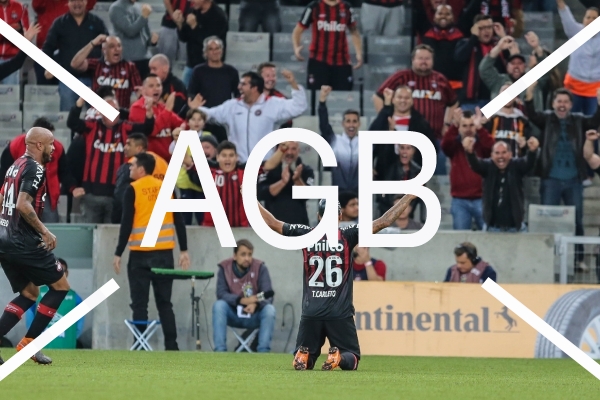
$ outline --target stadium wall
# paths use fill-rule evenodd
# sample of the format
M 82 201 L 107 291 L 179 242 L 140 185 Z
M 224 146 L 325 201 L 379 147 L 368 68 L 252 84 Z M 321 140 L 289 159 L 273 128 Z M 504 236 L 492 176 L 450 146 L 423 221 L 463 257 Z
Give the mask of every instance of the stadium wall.
M 387 280 L 392 281 L 434 282 L 443 280 L 447 267 L 453 263 L 453 249 L 461 241 L 471 241 L 477 246 L 482 257 L 497 269 L 499 283 L 553 283 L 555 273 L 554 234 L 490 234 L 479 232 L 468 232 L 440 231 L 430 242 L 418 248 L 372 249 L 372 256 L 383 260 L 387 265 Z M 77 254 L 76 261 L 70 269 L 70 281 L 73 288 L 84 298 L 113 277 L 121 288 L 106 301 L 98 306 L 86 320 L 84 329 L 93 331 L 93 347 L 99 349 L 125 349 L 131 346 L 133 338 L 123 321 L 131 317 L 129 291 L 126 272 L 128 251 L 122 256 L 122 274 L 116 277 L 111 266 L 118 235 L 118 227 L 114 225 L 103 225 L 95 228 L 91 235 L 93 254 L 90 262 L 85 262 L 82 254 Z M 264 242 L 250 229 L 237 228 L 232 230 L 236 239 L 247 238 L 255 245 L 255 257 L 266 261 L 276 294 L 274 304 L 277 310 L 277 320 L 271 348 L 273 352 L 292 352 L 300 316 L 302 282 L 301 251 L 286 251 L 274 248 Z M 190 249 L 193 269 L 216 272 L 218 262 L 231 256 L 232 248 L 222 248 L 213 228 L 189 227 L 188 232 L 188 245 Z M 177 320 L 179 345 L 182 350 L 191 350 L 195 348 L 195 339 L 192 335 L 192 311 L 190 295 L 191 281 L 175 281 L 172 299 Z M 204 292 L 200 312 L 202 350 L 211 350 L 212 334 L 212 305 L 215 300 L 216 275 Z M 67 231 L 56 227 L 59 247 L 56 253 L 69 261 L 69 254 L 75 250 L 69 243 L 74 236 L 81 237 L 71 226 Z M 6 280 L 2 278 L 0 282 L 0 303 L 6 304 L 13 296 Z M 25 331 L 24 322 L 7 337 L 16 342 Z M 150 343 L 156 348 L 162 349 L 162 333 L 159 329 Z M 158 317 L 152 292 L 150 296 L 149 314 L 152 319 Z M 237 344 L 233 335 L 229 333 L 228 350 L 232 350 Z M 201 292 L 208 281 L 196 281 L 196 294 Z M 293 307 L 293 316 L 290 308 L 287 303 Z M 77 247 L 87 247 L 82 244 Z

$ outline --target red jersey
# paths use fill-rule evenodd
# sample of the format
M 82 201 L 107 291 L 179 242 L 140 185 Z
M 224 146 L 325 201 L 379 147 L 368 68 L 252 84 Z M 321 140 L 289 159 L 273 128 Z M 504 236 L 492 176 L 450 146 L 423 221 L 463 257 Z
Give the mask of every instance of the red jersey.
M 133 62 L 122 60 L 118 63 L 112 65 L 106 62 L 96 58 L 87 59 L 88 65 L 88 71 L 93 72 L 92 89 L 95 93 L 100 86 L 109 86 L 113 88 L 120 107 L 125 108 L 129 108 L 131 103 L 130 99 L 133 92 L 135 92 L 135 87 L 142 85 L 140 76 L 136 66 Z
M 353 29 L 358 25 L 355 16 L 349 3 L 340 0 L 335 6 L 330 6 L 321 0 L 319 1 L 314 1 L 308 5 L 298 23 L 302 28 L 307 29 L 312 25 L 312 39 L 310 47 L 310 58 L 330 65 L 346 65 L 350 64 L 350 57 L 346 29 Z
M 148 139 L 148 150 L 157 154 L 168 162 L 172 156 L 169 151 L 169 147 L 172 141 L 171 131 L 176 128 L 180 127 L 185 122 L 177 114 L 166 109 L 164 104 L 160 103 L 153 107 L 154 117 L 154 129 L 151 135 Z M 129 120 L 138 123 L 142 123 L 145 119 L 146 111 L 143 97 L 133 103 L 130 109 Z
M 43 46 L 50 28 L 55 19 L 69 12 L 68 4 L 68 0 L 32 0 L 32 7 L 36 14 L 37 21 L 40 25 L 40 31 L 37 35 L 36 40 L 36 44 L 40 49 Z M 87 11 L 91 11 L 94 7 L 97 0 L 87 0 L 86 9 Z
M 386 79 L 377 91 L 377 95 L 382 98 L 384 89 L 389 88 L 393 90 L 402 85 L 408 86 L 412 91 L 412 95 L 415 109 L 424 116 L 436 134 L 438 138 L 442 138 L 442 130 L 446 108 L 454 105 L 457 101 L 457 96 L 445 76 L 438 72 L 434 71 L 428 76 L 420 76 L 413 72 L 411 68 L 397 72 Z
M 46 180 L 48 192 L 50 199 L 51 209 L 55 211 L 61 193 L 59 176 L 58 172 L 59 168 L 59 159 L 65 155 L 64 147 L 61 142 L 55 139 L 54 144 L 55 149 L 51 161 L 45 166 Z M 10 153 L 13 159 L 16 160 L 25 154 L 26 148 L 25 139 L 26 135 L 22 134 L 13 139 L 10 143 L 9 148 Z
M 7 5 L 0 5 L 0 19 L 4 20 L 9 25 L 18 32 L 23 33 L 29 28 L 29 21 L 28 12 L 25 6 L 19 2 L 14 0 L 8 0 Z M 11 58 L 17 55 L 19 48 L 3 36 L 0 34 L 0 58 Z
M 234 170 L 228 173 L 223 172 L 219 167 L 218 163 L 208 159 L 208 163 L 226 214 L 231 227 L 248 227 L 249 225 L 243 204 L 242 196 L 240 190 L 243 180 L 245 164 L 238 164 Z M 205 213 L 202 226 L 214 226 L 214 222 L 210 213 Z

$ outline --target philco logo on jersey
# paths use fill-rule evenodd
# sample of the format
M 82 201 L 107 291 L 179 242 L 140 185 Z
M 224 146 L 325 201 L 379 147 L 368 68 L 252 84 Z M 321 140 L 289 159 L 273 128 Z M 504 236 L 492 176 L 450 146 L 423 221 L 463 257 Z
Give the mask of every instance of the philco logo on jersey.
M 127 89 L 130 87 L 129 80 L 127 79 L 122 79 L 110 77 L 99 76 L 97 79 L 97 82 L 99 86 L 109 86 L 113 88 L 114 89 Z
M 44 176 L 44 170 L 42 166 L 38 164 L 37 163 L 36 177 L 32 185 L 34 187 L 37 189 L 39 189 L 39 185 L 41 182 Z
M 423 90 L 415 89 L 414 91 L 413 89 L 412 97 L 415 99 L 423 99 L 438 100 L 442 101 L 442 96 L 440 92 L 438 91 Z
M 316 243 L 312 246 L 306 249 L 309 251 L 313 251 L 317 252 L 321 251 L 325 251 L 342 252 L 344 249 L 343 242 L 339 241 L 336 247 L 330 247 L 327 240 L 323 239 Z
M 125 151 L 124 150 L 123 144 L 119 142 L 120 143 L 105 143 L 99 142 L 101 141 L 97 139 L 94 143 L 94 148 L 106 153 L 121 152 Z
M 329 31 L 342 32 L 346 30 L 346 25 L 344 24 L 339 23 L 336 21 L 327 22 L 325 21 L 318 21 L 317 26 L 317 30 Z

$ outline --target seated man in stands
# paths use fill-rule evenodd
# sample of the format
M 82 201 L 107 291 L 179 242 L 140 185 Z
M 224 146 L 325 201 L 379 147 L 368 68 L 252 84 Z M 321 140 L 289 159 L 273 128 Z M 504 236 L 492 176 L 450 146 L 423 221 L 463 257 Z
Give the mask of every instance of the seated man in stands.
M 217 299 L 213 306 L 213 331 L 215 352 L 227 352 L 226 340 L 227 336 L 227 326 L 249 329 L 253 330 L 259 328 L 257 352 L 269 352 L 274 327 L 276 312 L 273 302 L 273 294 L 271 281 L 267 267 L 261 260 L 253 258 L 253 252 L 254 248 L 250 241 L 243 239 L 238 241 L 232 257 L 223 261 L 218 265 L 219 269 L 216 293 Z
M 353 272 L 354 280 L 384 281 L 386 276 L 386 264 L 381 260 L 371 257 L 369 248 L 356 246 L 353 252 L 354 263 L 353 266 Z
M 489 278 L 496 282 L 496 271 L 489 264 L 478 257 L 476 248 L 471 242 L 463 242 L 454 249 L 456 264 L 448 268 L 444 282 L 477 283 L 483 283 Z

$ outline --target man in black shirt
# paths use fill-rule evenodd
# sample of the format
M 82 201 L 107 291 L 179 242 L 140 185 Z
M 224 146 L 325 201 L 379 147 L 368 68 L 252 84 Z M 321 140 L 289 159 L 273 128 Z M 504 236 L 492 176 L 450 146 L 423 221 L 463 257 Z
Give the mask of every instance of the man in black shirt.
M 329 247 L 326 236 L 312 246 L 303 250 L 304 260 L 302 313 L 296 345 L 296 353 L 292 366 L 297 370 L 313 369 L 327 336 L 331 345 L 327 360 L 322 366 L 322 370 L 332 370 L 339 367 L 343 370 L 356 370 L 360 359 L 360 350 L 356 328 L 353 317 L 355 310 L 353 304 L 353 264 L 352 253 L 358 242 L 358 225 L 353 225 L 343 228 L 338 228 L 338 245 L 334 248 Z M 274 231 L 285 236 L 302 236 L 310 232 L 313 228 L 303 225 L 292 225 L 278 220 L 259 203 L 260 212 L 267 225 Z M 381 217 L 373 222 L 372 232 L 376 233 L 393 224 L 416 196 L 406 195 Z M 320 221 L 324 214 L 326 201 L 320 200 L 317 217 Z M 341 207 L 338 202 L 339 221 L 341 217 Z
M 6 335 L 19 321 L 24 313 L 35 303 L 39 293 L 39 286 L 45 285 L 49 286 L 49 290 L 40 303 L 33 321 L 27 333 L 17 346 L 17 351 L 21 350 L 41 334 L 51 321 L 70 288 L 61 265 L 57 261 L 52 251 L 56 246 L 56 238 L 40 220 L 44 207 L 46 192 L 45 165 L 51 161 L 54 150 L 54 139 L 52 133 L 46 129 L 37 127 L 29 130 L 26 136 L 26 153 L 16 160 L 6 173 L 4 184 L 0 190 L 0 203 L 2 207 L 0 213 L 0 263 L 11 285 L 13 292 L 20 294 L 7 305 L 0 319 L 0 338 Z M 39 351 L 31 359 L 38 364 L 49 364 L 53 361 Z M 4 363 L 0 357 L 0 364 Z
M 471 137 L 463 138 L 463 145 L 467 154 L 467 159 L 472 170 L 484 178 L 483 193 L 483 207 L 484 231 L 501 232 L 517 232 L 525 230 L 524 217 L 524 190 L 523 179 L 533 168 L 536 161 L 539 144 L 538 140 L 533 136 L 527 141 L 528 149 L 527 157 L 513 158 L 510 145 L 504 141 L 497 141 L 492 149 L 491 159 L 481 160 L 474 154 L 473 149 L 475 139 Z
M 225 11 L 211 0 L 193 0 L 188 3 L 188 7 L 185 13 L 177 9 L 173 14 L 173 19 L 177 26 L 177 34 L 180 41 L 186 43 L 187 55 L 187 61 L 183 76 L 184 83 L 188 85 L 194 67 L 206 62 L 204 47 L 204 40 L 211 36 L 215 36 L 225 42 L 228 29 L 228 20 Z
M 86 11 L 87 0 L 82 1 L 68 1 L 69 12 L 57 18 L 51 26 L 42 49 L 45 54 L 54 59 L 57 63 L 87 86 L 91 86 L 92 79 L 88 72 L 77 71 L 71 67 L 71 61 L 78 52 L 101 34 L 108 35 L 109 33 L 103 21 L 97 16 Z M 75 104 L 79 96 L 63 83 L 59 81 L 60 111 L 69 111 Z M 90 58 L 101 58 L 101 47 L 95 47 L 89 55 Z M 58 49 L 58 55 L 53 55 Z M 47 79 L 51 78 L 47 75 Z
M 270 160 L 279 163 L 276 168 L 269 170 L 260 176 L 258 186 L 259 199 L 265 201 L 265 207 L 273 214 L 275 218 L 295 223 L 308 225 L 309 221 L 306 206 L 306 199 L 294 199 L 292 196 L 292 190 L 293 186 L 311 186 L 314 181 L 314 171 L 310 166 L 303 164 L 299 155 L 299 146 L 298 142 L 288 142 L 279 144 L 278 150 Z

